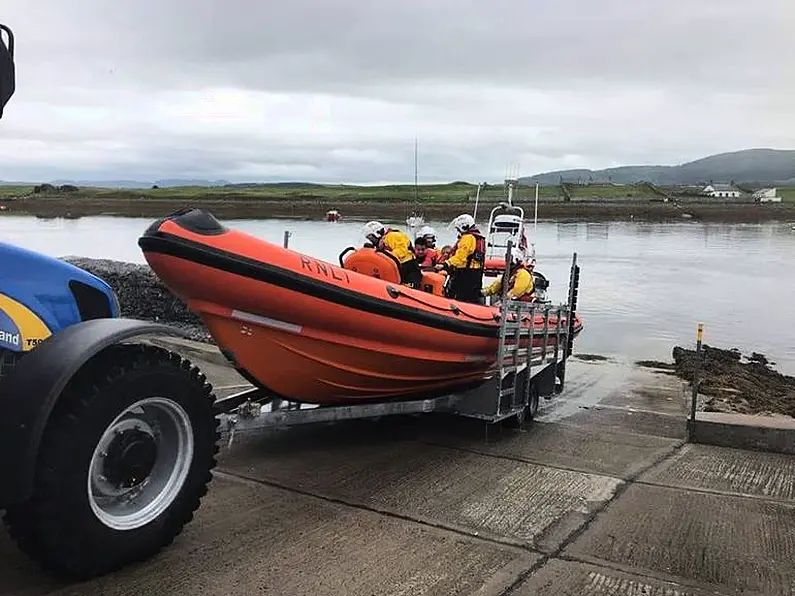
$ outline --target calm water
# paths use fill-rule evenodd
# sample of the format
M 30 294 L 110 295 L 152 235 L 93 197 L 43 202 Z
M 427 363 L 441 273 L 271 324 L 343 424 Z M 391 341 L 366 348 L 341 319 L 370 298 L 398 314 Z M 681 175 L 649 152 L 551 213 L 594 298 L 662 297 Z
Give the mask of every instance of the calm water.
M 551 280 L 550 293 L 554 300 L 565 300 L 572 253 L 576 250 L 581 267 L 580 311 L 586 327 L 577 343 L 579 352 L 598 353 L 622 359 L 669 359 L 673 345 L 694 343 L 697 321 L 705 322 L 705 340 L 714 345 L 764 352 L 785 372 L 795 375 L 795 234 L 790 224 L 734 225 L 713 224 L 565 223 L 539 222 L 536 243 L 539 270 Z M 56 256 L 74 255 L 143 262 L 136 240 L 152 219 L 88 217 L 77 220 L 44 220 L 31 217 L 4 216 L 0 218 L 0 239 Z M 284 230 L 291 230 L 290 248 L 336 263 L 339 252 L 347 246 L 361 243 L 360 222 L 335 223 L 276 220 L 232 221 L 224 222 L 270 241 L 281 244 Z M 432 222 L 442 244 L 454 241 L 445 223 Z

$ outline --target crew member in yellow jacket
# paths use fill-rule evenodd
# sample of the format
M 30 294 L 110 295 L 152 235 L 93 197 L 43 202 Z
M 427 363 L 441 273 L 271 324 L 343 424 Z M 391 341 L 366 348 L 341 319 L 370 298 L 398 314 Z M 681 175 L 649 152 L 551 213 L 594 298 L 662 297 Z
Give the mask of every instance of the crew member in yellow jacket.
M 512 255 L 512 259 L 509 276 L 507 296 L 509 300 L 517 300 L 531 302 L 535 299 L 534 279 L 532 274 L 533 262 L 525 266 L 522 255 L 518 251 L 514 250 Z M 502 291 L 502 276 L 500 276 L 490 285 L 482 290 L 483 296 L 501 295 Z
M 422 274 L 409 237 L 401 231 L 387 228 L 379 222 L 372 221 L 365 224 L 363 231 L 366 238 L 375 248 L 388 252 L 396 258 L 399 264 L 401 276 L 401 282 L 405 285 L 415 288 L 419 288 L 422 281 Z
M 483 300 L 481 291 L 486 248 L 486 241 L 476 226 L 474 218 L 468 214 L 462 214 L 454 219 L 449 226 L 457 232 L 458 238 L 450 256 L 435 267 L 439 271 L 444 270 L 450 275 L 446 288 L 446 296 L 452 299 L 470 303 L 481 304 Z

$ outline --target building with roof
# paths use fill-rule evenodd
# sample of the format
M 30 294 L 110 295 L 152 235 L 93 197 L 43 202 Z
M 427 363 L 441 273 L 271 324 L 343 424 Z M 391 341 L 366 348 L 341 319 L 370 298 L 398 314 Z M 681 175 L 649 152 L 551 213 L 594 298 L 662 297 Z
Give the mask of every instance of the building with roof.
M 752 198 L 757 202 L 781 202 L 782 199 L 781 196 L 777 196 L 777 188 L 763 188 L 753 193 Z
M 742 195 L 741 191 L 731 184 L 710 184 L 702 189 L 701 193 L 704 195 L 717 198 L 738 198 Z

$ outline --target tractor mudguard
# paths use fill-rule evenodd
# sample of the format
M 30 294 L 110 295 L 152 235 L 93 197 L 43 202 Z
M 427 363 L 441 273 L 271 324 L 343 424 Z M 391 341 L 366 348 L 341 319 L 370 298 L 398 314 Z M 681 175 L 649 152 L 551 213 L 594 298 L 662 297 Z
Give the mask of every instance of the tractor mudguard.
M 56 333 L 23 357 L 0 383 L 0 508 L 25 501 L 32 489 L 36 457 L 48 419 L 63 390 L 74 375 L 94 356 L 106 348 L 125 340 L 145 335 L 165 335 L 189 337 L 185 331 L 165 325 L 124 318 L 90 320 L 73 325 Z

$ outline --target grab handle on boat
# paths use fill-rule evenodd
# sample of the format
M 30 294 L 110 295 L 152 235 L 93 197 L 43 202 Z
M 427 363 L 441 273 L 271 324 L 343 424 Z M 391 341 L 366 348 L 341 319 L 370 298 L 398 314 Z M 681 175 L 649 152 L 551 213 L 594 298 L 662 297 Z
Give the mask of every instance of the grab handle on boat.
M 349 246 L 342 251 L 339 256 L 339 263 L 341 267 L 344 267 L 344 259 L 345 255 L 351 251 L 355 251 L 357 249 L 353 246 Z

